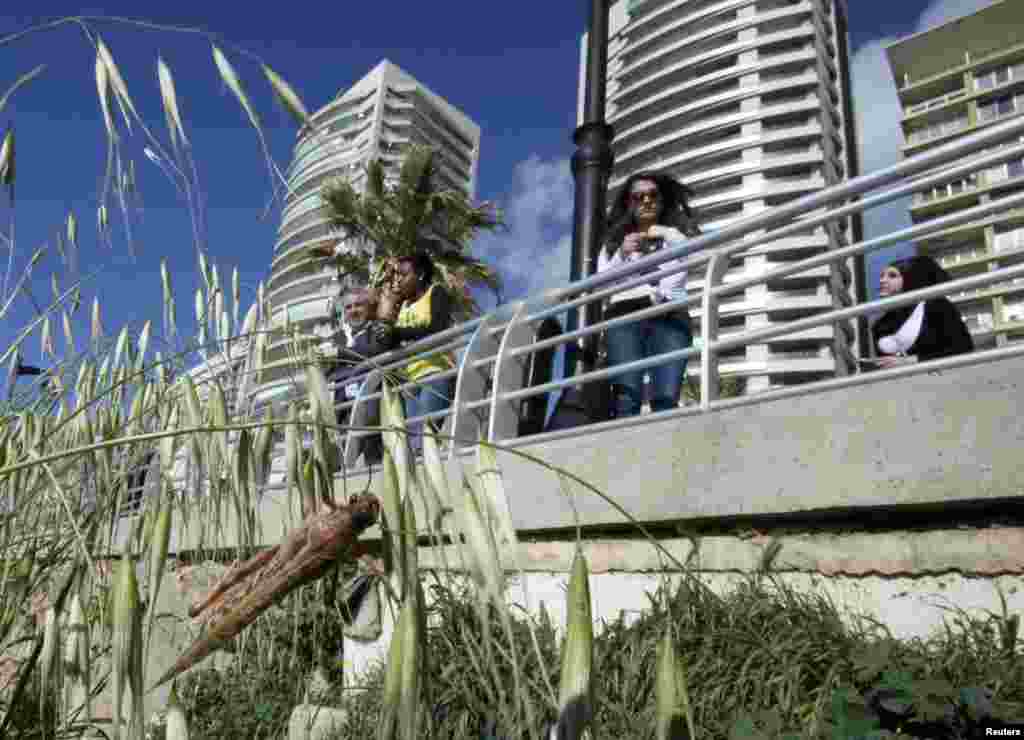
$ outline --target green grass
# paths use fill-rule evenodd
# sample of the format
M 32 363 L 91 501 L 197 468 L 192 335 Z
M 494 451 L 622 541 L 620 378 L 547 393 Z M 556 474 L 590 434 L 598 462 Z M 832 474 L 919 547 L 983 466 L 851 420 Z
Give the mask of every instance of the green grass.
M 677 646 L 686 668 L 698 736 L 707 740 L 726 739 L 740 718 L 749 717 L 758 737 L 777 738 L 785 731 L 809 738 L 827 738 L 836 720 L 832 700 L 837 691 L 851 688 L 860 691 L 892 681 L 944 681 L 957 688 L 984 687 L 994 691 L 998 717 L 1024 716 L 1024 660 L 1004 649 L 1000 636 L 1002 615 L 952 614 L 947 628 L 928 639 L 896 640 L 867 619 L 843 616 L 836 605 L 820 594 L 800 592 L 771 577 L 752 576 L 721 596 L 709 591 L 696 576 L 689 575 L 651 595 L 651 608 L 629 624 L 621 618 L 607 624 L 595 639 L 595 738 L 648 738 L 653 725 L 655 652 L 668 618 L 676 625 Z M 480 665 L 484 632 L 471 590 L 443 577 L 430 580 L 427 674 L 423 738 L 479 738 L 495 716 L 499 686 L 511 687 L 513 678 L 509 641 L 499 629 L 491 635 L 493 668 Z M 287 716 L 303 693 L 306 679 L 315 666 L 307 640 L 300 637 L 299 660 L 259 664 L 260 657 L 248 653 L 228 672 L 203 671 L 188 680 L 182 695 L 192 719 L 192 737 L 198 740 L 225 740 L 236 737 L 283 737 Z M 553 625 L 542 616 L 529 618 L 518 608 L 510 610 L 516 651 L 526 676 L 528 697 L 546 720 L 554 720 L 554 707 L 547 701 L 542 672 L 557 684 L 559 644 Z M 365 692 L 336 692 L 332 705 L 348 709 L 350 719 L 336 740 L 375 737 L 384 677 L 380 668 L 364 676 Z M 524 727 L 497 726 L 498 737 L 526 738 Z M 292 656 L 285 634 L 292 626 L 259 627 L 279 631 L 283 656 Z M 535 629 L 544 662 L 536 660 L 529 630 Z

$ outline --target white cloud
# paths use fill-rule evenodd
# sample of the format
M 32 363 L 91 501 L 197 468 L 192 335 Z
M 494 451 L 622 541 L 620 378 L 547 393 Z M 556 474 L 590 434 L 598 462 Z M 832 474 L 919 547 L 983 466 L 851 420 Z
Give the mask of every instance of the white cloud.
M 896 162 L 899 158 L 901 135 L 898 123 L 901 113 L 894 83 L 883 48 L 898 39 L 891 37 L 880 37 L 863 44 L 854 50 L 851 61 L 851 70 L 859 136 L 862 171 L 868 172 Z M 926 30 L 960 16 L 970 14 L 990 4 L 992 0 L 933 0 L 921 13 L 907 35 Z
M 897 97 L 895 85 L 884 51 L 886 45 L 896 40 L 892 37 L 879 37 L 857 47 L 852 54 L 851 71 L 856 122 L 858 131 L 861 172 L 868 173 L 896 163 L 901 159 L 902 134 L 899 124 L 902 114 Z M 906 35 L 923 31 L 955 18 L 972 13 L 990 4 L 992 0 L 933 0 L 921 13 Z M 910 226 L 907 199 L 866 211 L 864 216 L 866 237 L 877 236 Z M 869 267 L 868 284 L 871 291 L 877 289 L 877 275 L 884 263 L 909 253 L 909 247 L 878 251 L 868 256 Z
M 509 230 L 483 236 L 477 242 L 475 251 L 498 269 L 505 283 L 505 299 L 523 298 L 568 282 L 574 195 L 574 184 L 568 159 L 546 160 L 534 155 L 516 165 L 511 190 L 501 200 Z
M 954 18 L 971 14 L 987 6 L 992 4 L 992 0 L 935 0 L 926 7 L 919 17 L 917 24 L 917 31 L 924 30 L 946 22 Z

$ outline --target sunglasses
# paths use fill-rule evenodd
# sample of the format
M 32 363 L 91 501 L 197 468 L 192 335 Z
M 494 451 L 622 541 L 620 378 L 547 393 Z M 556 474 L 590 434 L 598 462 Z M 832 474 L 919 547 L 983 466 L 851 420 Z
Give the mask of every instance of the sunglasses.
M 651 191 L 636 192 L 630 193 L 629 198 L 630 203 L 637 205 L 642 204 L 647 201 L 658 202 L 660 199 L 660 193 L 656 190 L 649 190 Z

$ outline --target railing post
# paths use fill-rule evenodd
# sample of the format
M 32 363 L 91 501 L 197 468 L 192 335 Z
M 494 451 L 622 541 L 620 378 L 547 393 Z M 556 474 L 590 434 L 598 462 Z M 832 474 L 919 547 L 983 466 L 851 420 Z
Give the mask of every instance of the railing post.
M 453 439 L 449 453 L 449 459 L 454 459 L 459 443 L 475 444 L 487 428 L 484 407 L 479 407 L 466 411 L 463 407 L 468 403 L 484 399 L 486 395 L 487 378 L 483 369 L 473 366 L 477 360 L 496 354 L 498 350 L 498 344 L 493 338 L 490 331 L 494 320 L 494 314 L 487 314 L 480 322 L 467 345 L 460 362 L 456 379 L 455 397 L 451 409 L 450 417 L 451 421 L 450 433 Z
M 377 370 L 371 370 L 361 384 L 356 398 L 350 411 L 349 422 L 350 429 L 345 433 L 344 460 L 344 471 L 346 476 L 348 470 L 353 467 L 358 456 L 359 448 L 356 444 L 356 440 L 364 438 L 362 433 L 350 427 L 368 426 L 368 403 L 366 397 L 381 390 L 381 373 Z
M 530 344 L 533 340 L 533 331 L 529 323 L 522 320 L 528 313 L 526 303 L 521 301 L 515 308 L 512 318 L 506 326 L 494 364 L 488 436 L 488 442 L 496 443 L 517 437 L 521 415 L 520 408 L 522 401 L 503 401 L 499 399 L 502 393 L 518 391 L 524 386 L 524 367 L 528 361 L 529 354 L 509 358 L 509 351 Z
M 712 401 L 718 399 L 719 383 L 719 375 L 715 344 L 718 338 L 719 321 L 718 312 L 719 300 L 714 290 L 721 282 L 729 262 L 729 257 L 720 249 L 715 250 L 707 264 L 704 289 L 702 297 L 701 334 L 702 339 L 701 358 L 701 393 L 700 406 L 702 411 L 707 411 Z

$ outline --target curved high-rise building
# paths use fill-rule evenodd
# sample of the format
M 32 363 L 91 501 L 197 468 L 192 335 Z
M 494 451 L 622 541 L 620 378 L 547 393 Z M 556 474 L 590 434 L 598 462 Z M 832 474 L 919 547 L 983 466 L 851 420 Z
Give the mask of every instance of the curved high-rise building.
M 848 68 L 845 5 L 831 0 L 619 0 L 612 5 L 609 32 L 606 120 L 614 127 L 612 196 L 630 174 L 650 169 L 670 172 L 695 190 L 693 204 L 704 232 L 843 181 L 857 172 Z M 724 300 L 720 335 L 757 328 L 851 304 L 864 296 L 863 260 L 852 260 L 749 288 Z M 821 327 L 723 354 L 721 373 L 744 378 L 748 392 L 852 372 L 858 341 L 853 325 Z M 732 261 L 727 278 L 757 274 L 786 263 L 847 245 L 860 237 L 860 221 L 849 220 L 844 224 L 778 240 L 762 235 Z M 691 275 L 690 292 L 702 289 L 702 275 Z M 699 324 L 699 309 L 692 312 Z
M 347 178 L 358 187 L 365 183 L 365 166 L 371 159 L 381 159 L 387 176 L 396 176 L 406 149 L 412 144 L 427 144 L 437 149 L 440 186 L 462 189 L 470 198 L 475 195 L 479 157 L 480 129 L 473 121 L 387 59 L 312 116 L 317 130 L 301 130 L 287 174 L 289 193 L 286 198 L 266 292 L 274 328 L 289 323 L 311 342 L 319 342 L 327 333 L 329 304 L 340 289 L 335 269 L 322 258 L 310 254 L 311 247 L 344 246 L 340 235 L 330 226 L 320 194 L 321 187 L 332 178 Z M 262 402 L 285 390 L 292 381 L 286 339 L 278 332 L 268 342 L 256 400 Z

